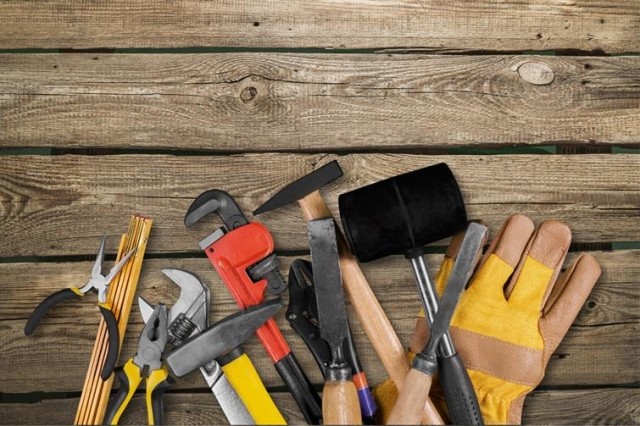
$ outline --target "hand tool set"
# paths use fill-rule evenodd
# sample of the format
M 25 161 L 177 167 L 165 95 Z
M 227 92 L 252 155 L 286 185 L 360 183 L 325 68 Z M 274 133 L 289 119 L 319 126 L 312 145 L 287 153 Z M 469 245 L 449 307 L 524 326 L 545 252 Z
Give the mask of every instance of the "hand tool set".
M 553 221 L 543 222 L 536 232 L 531 219 L 518 215 L 511 216 L 482 256 L 488 233 L 486 226 L 468 221 L 462 195 L 452 171 L 443 163 L 399 175 L 339 195 L 338 202 L 344 236 L 319 191 L 344 174 L 336 160 L 289 184 L 255 210 L 254 216 L 298 201 L 307 224 L 311 261 L 296 259 L 289 268 L 287 321 L 313 354 L 325 380 L 321 399 L 273 318 L 283 307 L 279 296 L 288 286 L 281 274 L 272 235 L 262 223 L 249 221 L 231 195 L 216 188 L 196 196 L 183 219 L 188 228 L 214 212 L 224 224 L 198 243 L 241 311 L 210 325 L 211 291 L 195 274 L 179 269 L 161 270 L 180 289 L 180 295 L 170 309 L 163 302 L 153 306 L 140 296 L 138 302 L 144 324 L 135 355 L 115 370 L 120 386 L 106 407 L 113 376 L 149 234 L 151 220 L 137 216 L 120 245 L 116 264 L 106 276 L 102 275 L 106 236 L 102 240 L 90 279 L 83 287 L 62 290 L 49 296 L 37 306 L 25 327 L 25 335 L 33 334 L 39 321 L 58 303 L 97 290 L 102 320 L 75 424 L 117 424 L 144 377 L 148 424 L 163 424 L 163 393 L 178 379 L 198 369 L 230 424 L 287 424 L 242 346 L 255 333 L 308 424 L 444 424 L 445 418 L 456 424 L 495 424 L 520 423 L 524 398 L 540 383 L 550 357 L 569 328 L 601 273 L 596 259 L 581 255 L 572 266 L 560 274 L 572 238 L 567 225 Z M 398 254 L 409 260 L 422 306 L 408 355 L 358 264 Z M 346 297 L 389 376 L 372 395 L 356 350 L 347 315 Z M 424 259 L 425 245 L 453 236 L 437 277 L 433 281 Z

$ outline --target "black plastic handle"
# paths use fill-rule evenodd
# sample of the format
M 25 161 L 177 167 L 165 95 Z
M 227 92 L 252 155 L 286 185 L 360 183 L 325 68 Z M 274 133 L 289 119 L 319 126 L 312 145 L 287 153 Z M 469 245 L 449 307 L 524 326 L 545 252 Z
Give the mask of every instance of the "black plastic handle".
M 163 413 L 164 415 L 164 403 L 163 396 L 166 390 L 172 386 L 176 381 L 169 375 L 166 380 L 160 383 L 151 391 L 151 395 L 153 418 L 153 425 L 160 425 L 164 424 Z
M 116 394 L 111 400 L 108 405 L 103 423 L 103 425 L 108 425 L 117 424 L 117 420 L 114 424 L 115 415 L 125 401 L 130 389 L 130 381 L 122 366 L 115 369 L 115 374 L 119 381 L 120 385 Z
M 274 365 L 279 374 L 293 396 L 301 410 L 306 420 L 310 424 L 320 424 L 322 417 L 321 401 L 299 363 L 294 354 L 291 352 L 276 363 Z
M 484 425 L 476 394 L 465 367 L 457 353 L 452 356 L 447 358 L 443 357 L 439 358 L 439 382 L 443 390 L 449 413 L 453 424 L 460 425 Z
M 113 313 L 111 310 L 101 305 L 99 305 L 100 310 L 107 326 L 109 343 L 107 356 L 101 374 L 102 380 L 107 380 L 111 375 L 115 367 L 119 353 L 119 331 L 117 322 Z
M 32 334 L 35 330 L 40 320 L 56 305 L 66 300 L 74 298 L 80 298 L 82 295 L 77 293 L 70 288 L 66 288 L 50 295 L 46 298 L 36 307 L 25 325 L 24 332 L 27 336 Z

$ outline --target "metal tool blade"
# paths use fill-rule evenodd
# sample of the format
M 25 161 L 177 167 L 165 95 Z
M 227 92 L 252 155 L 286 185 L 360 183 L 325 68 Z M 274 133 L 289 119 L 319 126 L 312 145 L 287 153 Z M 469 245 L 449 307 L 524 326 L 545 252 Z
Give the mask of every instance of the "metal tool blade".
M 227 419 L 231 425 L 240 425 L 255 424 L 255 422 L 235 390 L 228 381 L 221 368 L 217 362 L 213 361 L 205 366 L 199 368 L 201 372 L 212 392 L 215 396 Z
M 308 230 L 314 274 L 314 284 L 316 288 L 316 296 L 321 337 L 331 346 L 332 356 L 332 364 L 344 363 L 343 344 L 349 333 L 349 327 L 346 312 L 336 237 L 335 223 L 332 218 L 308 221 Z
M 422 353 L 429 356 L 435 356 L 436 351 L 439 341 L 442 336 L 449 328 L 450 322 L 459 300 L 461 294 L 470 279 L 480 255 L 488 233 L 487 227 L 477 223 L 471 222 L 468 227 L 443 295 L 440 301 L 437 313 L 431 327 L 431 333 L 430 338 Z
M 182 377 L 195 369 L 208 363 L 211 359 L 215 359 L 225 354 L 239 346 L 253 334 L 257 329 L 282 308 L 282 301 L 278 298 L 259 305 L 251 307 L 231 315 L 198 334 L 191 337 L 178 347 L 173 349 L 165 358 L 167 364 L 176 377 Z
M 287 185 L 255 210 L 252 214 L 257 215 L 283 206 L 296 201 L 302 198 L 325 185 L 342 176 L 343 172 L 336 160 L 333 160 L 320 168 Z

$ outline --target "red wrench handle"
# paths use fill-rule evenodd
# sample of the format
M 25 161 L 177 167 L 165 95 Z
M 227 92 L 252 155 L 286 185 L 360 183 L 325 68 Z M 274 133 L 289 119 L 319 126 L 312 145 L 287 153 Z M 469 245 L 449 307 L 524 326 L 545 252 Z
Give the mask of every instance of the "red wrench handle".
M 248 268 L 272 254 L 274 249 L 273 239 L 267 228 L 257 222 L 250 222 L 249 224 L 241 226 L 230 231 L 207 247 L 205 252 L 226 286 L 241 309 L 260 304 L 264 299 L 268 280 L 264 279 L 254 283 L 247 273 Z M 322 417 L 321 402 L 312 385 L 285 340 L 274 319 L 270 319 L 261 327 L 257 330 L 256 334 L 273 362 L 276 369 L 296 401 L 308 423 L 319 424 Z
M 263 303 L 267 285 L 266 278 L 254 283 L 246 271 L 250 267 L 273 253 L 274 245 L 271 235 L 267 228 L 258 222 L 252 222 L 228 232 L 222 237 L 206 248 L 205 252 L 216 270 L 241 309 Z M 280 330 L 272 318 L 257 330 L 256 334 L 275 364 L 290 353 L 291 351 Z
M 268 353 L 273 363 L 278 362 L 290 353 L 292 352 L 273 318 L 271 318 L 261 327 L 256 331 L 256 335 L 261 342 Z

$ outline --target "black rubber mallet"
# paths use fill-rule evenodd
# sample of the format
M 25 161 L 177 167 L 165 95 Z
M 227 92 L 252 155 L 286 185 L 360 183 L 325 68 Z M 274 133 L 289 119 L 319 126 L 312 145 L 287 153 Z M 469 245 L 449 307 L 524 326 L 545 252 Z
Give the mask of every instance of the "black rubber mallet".
M 453 235 L 467 226 L 467 219 L 464 202 L 454 175 L 446 164 L 442 163 L 387 179 L 349 192 L 339 196 L 339 209 L 345 233 L 352 250 L 359 261 L 368 262 L 391 254 L 404 254 L 410 261 L 429 323 L 433 324 L 438 308 L 438 298 L 423 257 L 425 245 Z M 440 381 L 451 418 L 454 424 L 483 424 L 477 398 L 467 372 L 453 345 L 450 335 L 445 332 L 438 347 Z

